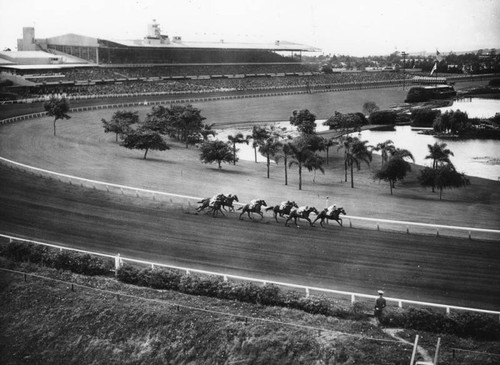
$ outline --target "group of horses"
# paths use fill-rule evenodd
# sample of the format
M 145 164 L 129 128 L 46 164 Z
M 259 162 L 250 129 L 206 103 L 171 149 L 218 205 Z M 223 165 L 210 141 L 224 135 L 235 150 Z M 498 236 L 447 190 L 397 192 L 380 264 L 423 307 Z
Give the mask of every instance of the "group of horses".
M 344 208 L 340 207 L 333 209 L 326 208 L 320 211 L 314 207 L 304 206 L 300 207 L 295 201 L 287 201 L 277 205 L 268 206 L 264 199 L 254 200 L 236 209 L 241 211 L 239 218 L 241 221 L 245 212 L 251 220 L 253 219 L 252 215 L 257 214 L 264 218 L 264 211 L 272 211 L 275 221 L 279 223 L 278 217 L 285 218 L 285 225 L 289 227 L 289 221 L 293 219 L 298 228 L 297 219 L 303 219 L 309 222 L 310 226 L 314 226 L 314 223 L 319 220 L 322 228 L 325 220 L 334 220 L 342 227 L 342 221 L 341 214 L 346 215 Z M 237 195 L 231 194 L 227 195 L 219 194 L 211 198 L 205 198 L 198 202 L 199 206 L 195 211 L 200 212 L 207 209 L 206 214 L 211 214 L 214 218 L 218 213 L 225 215 L 224 211 L 235 211 L 234 202 L 239 202 Z M 317 216 L 313 222 L 309 216 L 312 212 Z

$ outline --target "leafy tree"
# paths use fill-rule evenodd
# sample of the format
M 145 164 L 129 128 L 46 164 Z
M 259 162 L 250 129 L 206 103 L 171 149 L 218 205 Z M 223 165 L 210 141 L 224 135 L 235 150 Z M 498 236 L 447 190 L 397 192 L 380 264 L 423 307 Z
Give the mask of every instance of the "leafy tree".
M 53 126 L 53 131 L 55 137 L 56 135 L 56 121 L 59 119 L 69 119 L 71 118 L 68 114 L 70 108 L 69 103 L 66 98 L 60 98 L 52 97 L 44 103 L 44 109 L 47 113 L 48 116 L 54 117 Z
M 411 165 L 401 157 L 393 157 L 375 173 L 375 178 L 389 182 L 391 195 L 393 194 L 393 189 L 395 186 L 396 181 L 399 181 L 404 179 L 409 171 L 411 171 Z
M 316 127 L 316 116 L 306 109 L 301 110 L 294 110 L 290 119 L 290 124 L 296 127 L 300 134 L 314 134 Z
M 108 121 L 103 118 L 102 121 L 105 133 L 111 132 L 115 134 L 115 141 L 118 142 L 118 137 L 119 135 L 123 136 L 127 134 L 131 131 L 131 125 L 139 123 L 139 117 L 137 111 L 133 112 L 125 111 L 116 111 L 113 115 L 110 121 Z
M 270 178 L 270 165 L 271 157 L 274 157 L 279 151 L 282 144 L 281 143 L 278 139 L 273 136 L 271 136 L 262 142 L 259 147 L 259 153 L 264 156 L 266 157 L 267 167 L 267 178 Z
M 366 114 L 370 115 L 370 114 L 379 110 L 379 108 L 375 102 L 371 101 L 368 101 L 364 103 L 362 107 L 363 113 Z
M 462 112 L 459 110 L 454 111 L 446 111 L 445 113 L 438 115 L 435 119 L 433 123 L 433 127 L 434 131 L 447 133 L 446 132 L 459 134 L 465 131 L 471 127 L 471 123 L 469 120 L 467 113 Z
M 133 131 L 128 134 L 127 135 L 121 144 L 123 146 L 130 149 L 134 149 L 145 150 L 144 159 L 146 159 L 147 154 L 149 150 L 157 150 L 162 151 L 170 149 L 170 148 L 163 139 L 161 135 L 157 132 L 145 129 L 138 129 L 140 130 Z
M 174 133 L 174 129 L 172 125 L 172 121 L 171 116 L 172 111 L 169 109 L 161 105 L 154 105 L 150 113 L 148 113 L 144 121 L 140 127 L 159 133 L 163 135 L 171 135 Z
M 439 110 L 429 109 L 414 109 L 411 113 L 412 126 L 417 127 L 431 127 L 434 121 L 441 113 Z
M 428 167 L 425 167 L 420 173 L 418 180 L 419 184 L 424 187 L 431 187 L 433 193 L 435 191 L 436 183 L 436 181 L 437 169 L 432 168 Z
M 334 115 L 331 116 L 322 124 L 328 126 L 332 130 L 336 130 L 343 134 L 361 130 L 362 126 L 368 123 L 363 113 L 345 113 L 345 114 L 335 111 Z
M 181 141 L 185 142 L 186 149 L 190 143 L 197 141 L 201 130 L 203 129 L 203 125 L 202 121 L 206 119 L 205 117 L 201 116 L 201 110 L 196 108 L 191 105 L 186 105 L 181 113 L 176 113 L 176 121 L 179 129 L 181 133 Z
M 433 161 L 432 168 L 436 169 L 444 164 L 452 164 L 449 157 L 454 155 L 452 151 L 446 148 L 448 144 L 444 143 L 439 143 L 437 142 L 432 145 L 428 144 L 429 155 L 425 156 L 425 159 L 432 159 Z
M 314 172 L 313 179 L 313 183 L 315 183 L 316 172 L 319 170 L 320 171 L 324 174 L 324 169 L 322 166 L 324 162 L 324 158 L 316 154 L 311 154 L 310 158 L 309 158 L 305 161 L 304 166 L 305 167 L 311 172 L 312 171 Z
M 269 134 L 270 132 L 265 128 L 257 126 L 253 126 L 252 131 L 251 137 L 253 140 L 252 146 L 254 149 L 255 159 L 255 163 L 257 163 L 257 148 L 262 142 L 268 138 L 269 138 Z
M 248 144 L 251 137 L 251 136 L 244 137 L 242 133 L 237 133 L 235 136 L 231 135 L 228 136 L 228 140 L 231 142 L 233 149 L 233 157 L 234 155 L 233 163 L 235 166 L 236 160 L 236 144 L 244 143 Z
M 235 158 L 229 144 L 222 141 L 217 140 L 213 141 L 204 142 L 200 147 L 200 158 L 203 163 L 209 163 L 218 162 L 218 168 L 221 169 L 221 162 L 229 163 L 233 162 Z
M 462 173 L 457 172 L 453 165 L 449 164 L 445 164 L 447 165 L 442 165 L 435 169 L 426 168 L 423 170 L 419 179 L 420 184 L 425 187 L 431 186 L 434 192 L 434 187 L 438 188 L 440 192 L 439 197 L 442 201 L 442 193 L 444 189 L 449 189 L 463 187 L 470 185 L 470 180 Z M 428 171 L 432 169 L 432 172 Z

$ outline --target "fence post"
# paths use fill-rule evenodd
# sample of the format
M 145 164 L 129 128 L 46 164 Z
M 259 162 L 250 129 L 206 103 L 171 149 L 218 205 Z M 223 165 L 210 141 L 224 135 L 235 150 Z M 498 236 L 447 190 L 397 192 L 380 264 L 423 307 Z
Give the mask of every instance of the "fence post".
M 355 302 L 355 295 L 353 294 L 351 294 L 351 303 L 354 304 Z
M 121 264 L 121 260 L 119 252 L 116 257 L 115 255 L 115 275 L 117 275 L 119 268 L 120 270 Z
M 306 290 L 306 298 L 308 298 L 310 293 L 309 292 L 309 288 L 304 289 Z

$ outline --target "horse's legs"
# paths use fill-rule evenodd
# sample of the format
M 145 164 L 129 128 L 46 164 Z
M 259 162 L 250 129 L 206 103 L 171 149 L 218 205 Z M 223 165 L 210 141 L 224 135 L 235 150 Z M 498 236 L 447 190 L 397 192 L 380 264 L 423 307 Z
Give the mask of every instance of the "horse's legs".
M 309 222 L 309 223 L 312 228 L 314 225 L 312 221 L 311 223 L 311 220 L 307 217 L 304 218 Z

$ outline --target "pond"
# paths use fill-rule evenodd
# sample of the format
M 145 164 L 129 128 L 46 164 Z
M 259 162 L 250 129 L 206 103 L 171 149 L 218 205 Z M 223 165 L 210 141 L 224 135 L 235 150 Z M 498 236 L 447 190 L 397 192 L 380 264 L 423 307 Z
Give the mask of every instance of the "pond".
M 379 131 L 369 130 L 353 134 L 363 140 L 367 140 L 369 145 L 374 145 L 391 139 L 396 147 L 409 150 L 415 158 L 415 162 L 420 165 L 430 166 L 432 160 L 424 159 L 428 154 L 428 145 L 443 141 L 454 154 L 451 158 L 452 163 L 456 166 L 457 170 L 471 176 L 475 176 L 493 180 L 500 180 L 500 141 L 496 140 L 471 139 L 467 140 L 458 140 L 442 139 L 427 135 L 420 134 L 409 126 L 397 126 L 394 131 Z M 472 98 L 455 101 L 452 106 L 438 109 L 444 112 L 448 110 L 460 110 L 467 113 L 469 117 L 489 118 L 500 112 L 500 100 Z M 241 133 L 245 136 L 251 134 L 251 127 L 247 128 L 229 129 L 218 130 L 217 139 L 228 141 L 226 136 Z M 237 145 L 239 159 L 251 161 L 255 159 L 254 152 L 250 141 L 249 145 L 241 144 Z M 273 124 L 280 127 L 285 127 L 291 131 L 295 131 L 287 121 Z M 322 124 L 325 120 L 317 120 L 317 132 L 327 130 Z M 265 158 L 257 153 L 257 161 L 265 163 Z

